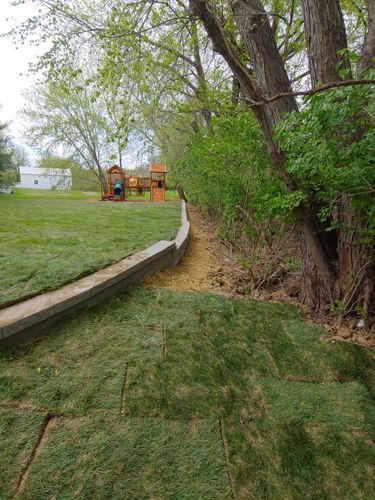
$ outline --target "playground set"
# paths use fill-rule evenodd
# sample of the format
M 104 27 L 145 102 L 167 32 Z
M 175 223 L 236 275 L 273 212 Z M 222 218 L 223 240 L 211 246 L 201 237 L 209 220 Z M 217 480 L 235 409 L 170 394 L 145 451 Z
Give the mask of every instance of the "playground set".
M 114 201 L 118 202 L 127 201 L 146 201 L 161 202 L 165 201 L 165 183 L 166 169 L 165 165 L 159 164 L 151 164 L 149 169 L 150 175 L 144 176 L 126 175 L 125 171 L 117 165 L 112 166 L 107 173 L 107 179 L 108 193 L 102 192 L 101 200 L 106 201 Z

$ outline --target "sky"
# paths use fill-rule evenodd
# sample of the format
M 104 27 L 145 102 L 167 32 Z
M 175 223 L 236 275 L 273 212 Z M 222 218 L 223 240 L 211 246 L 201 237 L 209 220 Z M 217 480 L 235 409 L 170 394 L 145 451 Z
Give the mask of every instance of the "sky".
M 43 54 L 43 48 L 26 44 L 17 46 L 9 37 L 0 37 L 0 123 L 8 122 L 8 129 L 15 143 L 25 146 L 33 163 L 37 159 L 38 155 L 27 147 L 22 136 L 22 120 L 17 114 L 25 104 L 25 100 L 22 96 L 22 92 L 32 86 L 37 81 L 37 76 L 33 74 L 28 75 L 29 62 L 36 62 L 38 55 Z M 0 0 L 0 34 L 9 32 L 11 28 L 29 17 L 38 13 L 38 7 L 29 0 L 25 4 L 17 6 L 10 5 L 13 0 Z M 129 151 L 129 154 L 124 155 L 123 160 L 126 168 L 133 168 L 136 163 L 136 156 Z
M 17 115 L 17 111 L 23 107 L 24 103 L 21 92 L 31 86 L 36 79 L 36 75 L 31 75 L 27 76 L 29 62 L 35 62 L 39 53 L 41 53 L 41 48 L 30 46 L 26 44 L 18 48 L 10 38 L 0 37 L 0 66 L 1 70 L 0 77 L 0 122 L 11 122 L 9 126 L 10 132 L 16 142 L 21 143 L 22 141 L 21 133 L 22 127 L 20 119 Z M 18 6 L 11 6 L 11 0 L 0 0 L 0 33 L 8 32 L 12 26 L 32 15 L 37 11 L 36 6 L 30 3 Z

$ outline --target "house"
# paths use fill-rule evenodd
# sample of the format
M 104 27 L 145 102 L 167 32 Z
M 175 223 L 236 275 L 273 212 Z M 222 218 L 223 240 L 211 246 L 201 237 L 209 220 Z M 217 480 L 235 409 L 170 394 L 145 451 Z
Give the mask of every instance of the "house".
M 23 188 L 48 189 L 59 189 L 64 190 L 71 189 L 72 185 L 72 177 L 70 169 L 58 169 L 34 167 L 20 167 L 20 181 L 19 186 Z

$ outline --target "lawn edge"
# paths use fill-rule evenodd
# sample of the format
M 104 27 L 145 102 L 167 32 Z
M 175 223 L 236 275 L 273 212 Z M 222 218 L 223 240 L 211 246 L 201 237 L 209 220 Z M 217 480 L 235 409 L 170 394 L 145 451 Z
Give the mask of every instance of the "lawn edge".
M 117 294 L 146 276 L 178 264 L 184 254 L 189 238 L 190 224 L 187 218 L 186 205 L 185 201 L 181 200 L 181 225 L 175 238 L 170 241 L 161 240 L 145 249 L 121 260 L 90 275 L 66 285 L 56 290 L 41 294 L 16 304 L 0 310 L 0 350 L 12 345 L 30 340 L 39 335 L 50 326 L 65 317 L 71 316 L 82 308 L 89 307 Z

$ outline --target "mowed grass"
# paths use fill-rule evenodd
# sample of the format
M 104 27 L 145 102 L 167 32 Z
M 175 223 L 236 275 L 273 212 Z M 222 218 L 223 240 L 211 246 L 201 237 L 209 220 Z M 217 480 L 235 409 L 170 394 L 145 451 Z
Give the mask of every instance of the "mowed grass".
M 166 190 L 165 193 L 165 200 L 168 201 L 177 201 L 179 200 L 179 196 L 177 191 L 171 190 Z
M 4 408 L 0 425 L 7 445 L 0 448 L 0 463 L 5 464 L 1 485 L 5 498 L 17 492 L 20 474 L 36 442 L 41 415 L 54 415 L 37 453 L 30 462 L 27 479 L 18 497 L 28 499 L 51 498 L 203 498 L 273 498 L 375 498 L 375 455 L 374 372 L 370 355 L 365 349 L 351 344 L 321 341 L 322 328 L 302 319 L 297 309 L 289 305 L 230 299 L 208 293 L 184 292 L 137 287 L 118 298 L 86 311 L 54 328 L 34 344 L 7 350 L 0 357 L 0 407 Z M 8 437 L 11 431 L 16 436 L 14 442 Z M 34 414 L 34 420 L 22 416 Z
M 43 291 L 56 289 L 66 283 L 104 267 L 148 246 L 160 240 L 168 240 L 173 239 L 181 223 L 180 203 L 145 203 L 139 204 L 92 201 L 69 199 L 24 199 L 12 198 L 12 195 L 2 195 L 0 199 L 1 224 L 0 229 L 0 307 L 37 294 Z
M 0 195 L 0 199 L 3 196 L 20 199 L 35 199 L 39 198 L 46 199 L 85 199 L 90 198 L 100 200 L 100 192 L 85 192 L 74 190 L 58 190 L 60 189 L 52 190 L 41 189 L 25 188 L 15 188 L 14 193 L 6 195 Z

